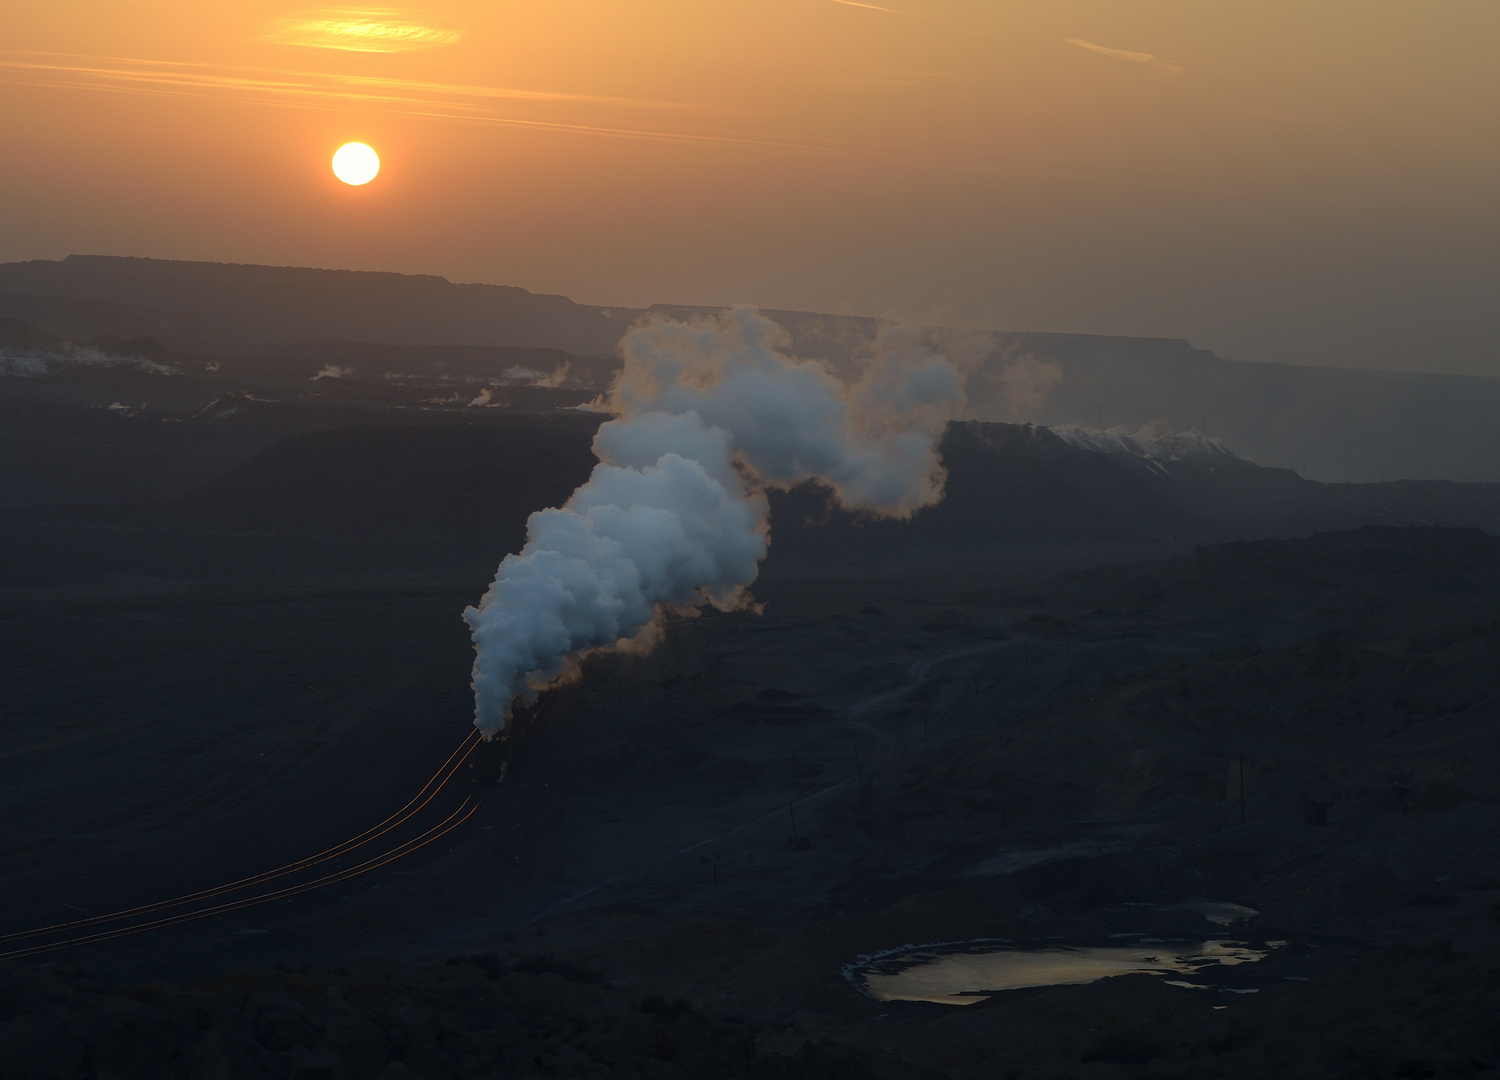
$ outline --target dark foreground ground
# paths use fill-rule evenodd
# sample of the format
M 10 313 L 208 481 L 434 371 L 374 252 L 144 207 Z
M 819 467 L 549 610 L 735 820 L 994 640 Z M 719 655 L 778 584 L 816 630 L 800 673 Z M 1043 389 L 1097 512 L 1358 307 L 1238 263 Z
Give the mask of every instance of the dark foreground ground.
M 1084 454 L 1027 428 L 964 428 L 949 441 L 951 504 L 904 532 L 821 515 L 808 492 L 778 500 L 760 612 L 676 622 L 650 657 L 598 657 L 551 699 L 499 787 L 442 769 L 468 734 L 470 648 L 458 612 L 478 597 L 531 507 L 561 500 L 587 469 L 587 416 L 496 416 L 479 425 L 431 422 L 302 432 L 170 499 L 7 510 L 0 584 L 0 655 L 5 656 L 0 791 L 0 1077 L 1030 1077 L 1145 1076 L 1434 1077 L 1494 1075 L 1500 1027 L 1500 540 L 1465 523 L 1493 528 L 1496 496 L 1486 485 L 1326 487 L 1212 456 L 1156 464 Z M 1248 995 L 1214 995 L 1141 976 L 1002 994 L 968 1007 L 872 1001 L 840 974 L 857 957 L 910 943 L 1215 932 L 1181 902 L 1207 897 L 1258 911 L 1236 935 L 1319 942 L 1315 958 L 1257 964 Z M 248 878 L 248 883 L 168 909 L 159 903 Z M 1304 820 L 1307 799 L 1331 805 L 1324 826 Z
M 1495 730 L 1500 542 L 1470 530 L 1374 528 L 1297 540 L 1216 545 L 1169 559 L 1045 578 L 1043 564 L 942 578 L 766 582 L 767 612 L 678 625 L 651 658 L 600 662 L 555 702 L 513 767 L 461 831 L 346 886 L 10 964 L 4 976 L 1 1076 L 1265 1076 L 1493 1076 L 1500 1048 L 1500 741 Z M 105 912 L 278 864 L 360 830 L 415 790 L 461 735 L 461 699 L 436 707 L 449 653 L 463 655 L 440 585 L 366 595 L 199 597 L 171 618 L 120 613 L 139 652 L 91 656 L 82 668 L 105 680 L 144 670 L 158 698 L 205 694 L 197 714 L 114 698 L 123 730 L 88 724 L 90 681 L 75 679 L 84 719 L 8 756 L 29 760 L 31 786 L 8 784 L 6 906 L 14 925 L 35 925 L 64 904 Z M 1265 964 L 1254 993 L 1229 1000 L 1142 976 L 1007 994 L 964 1008 L 865 999 L 839 973 L 856 956 L 910 942 L 1212 930 L 1191 912 L 1158 913 L 1194 896 L 1233 901 L 1260 912 L 1239 934 L 1325 941 L 1324 958 L 1308 967 Z M 238 642 L 245 667 L 200 680 L 193 658 Z M 1225 792 L 1243 753 L 1255 778 L 1243 807 Z M 267 613 L 292 602 L 305 606 L 302 638 Z M 1327 826 L 1302 820 L 1307 797 L 1333 802 Z M 317 615 L 335 614 L 341 634 L 319 635 Z M 108 633 L 97 607 L 77 632 Z M 789 802 L 808 848 L 790 845 Z M 69 769 L 40 769 L 55 752 Z
M 1396 947 L 1313 982 L 1276 985 L 1251 1001 L 1220 1011 L 1147 975 L 1127 975 L 1084 986 L 1018 993 L 1003 1003 L 946 1016 L 866 1018 L 832 1028 L 812 1015 L 773 1020 L 722 1014 L 685 1001 L 621 991 L 588 972 L 542 957 L 508 964 L 489 954 L 422 968 L 369 960 L 332 970 L 293 969 L 248 973 L 188 986 L 149 985 L 110 993 L 66 961 L 47 970 L 10 969 L 2 985 L 7 1013 L 4 1068 L 6 1076 L 213 1077 L 808 1077 L 1471 1077 L 1495 1073 L 1495 968 L 1437 945 L 1422 949 Z

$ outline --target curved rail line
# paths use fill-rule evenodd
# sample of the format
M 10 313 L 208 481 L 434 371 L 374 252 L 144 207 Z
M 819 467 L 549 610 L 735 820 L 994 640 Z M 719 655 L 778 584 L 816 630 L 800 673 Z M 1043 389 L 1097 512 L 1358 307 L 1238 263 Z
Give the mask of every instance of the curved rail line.
M 404 807 L 357 835 L 314 855 L 216 887 L 186 894 L 172 899 L 105 914 L 0 936 L 0 944 L 63 933 L 70 935 L 67 941 L 0 953 L 0 960 L 19 958 L 56 949 L 168 925 L 317 888 L 375 869 L 431 841 L 409 848 L 410 840 L 357 867 L 295 886 L 185 915 L 99 934 L 73 937 L 77 930 L 164 911 L 246 889 L 331 861 L 358 849 L 408 821 L 427 806 L 448 783 L 480 740 L 479 732 L 471 731 L 443 764 Z M 471 795 L 463 805 L 473 802 L 477 810 L 478 803 Z
M 462 824 L 477 811 L 483 800 L 469 794 L 461 805 L 444 821 L 416 837 L 362 863 L 310 881 L 235 901 L 150 922 L 57 941 L 0 954 L 0 960 L 12 960 L 68 948 L 72 946 L 95 943 L 193 921 L 213 915 L 249 907 L 300 894 L 350 879 L 379 868 L 432 843 Z

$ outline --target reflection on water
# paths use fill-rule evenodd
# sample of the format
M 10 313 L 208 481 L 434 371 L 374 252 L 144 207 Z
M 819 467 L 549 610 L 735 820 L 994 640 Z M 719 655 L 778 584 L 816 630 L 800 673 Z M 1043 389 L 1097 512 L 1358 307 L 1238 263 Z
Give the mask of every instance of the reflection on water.
M 1205 970 L 1254 962 L 1266 957 L 1266 951 L 1228 940 L 1170 941 L 1146 939 L 1130 944 L 1099 946 L 1050 945 L 1036 948 L 1022 948 L 996 943 L 975 943 L 950 951 L 920 948 L 880 958 L 849 972 L 869 995 L 879 1000 L 909 1000 L 964 1005 L 986 1000 L 986 993 L 1028 987 L 1086 983 L 1110 976 L 1132 973 L 1180 976 L 1169 981 L 1179 985 L 1202 986 L 1204 981 L 1185 982 L 1181 976 L 1200 976 Z

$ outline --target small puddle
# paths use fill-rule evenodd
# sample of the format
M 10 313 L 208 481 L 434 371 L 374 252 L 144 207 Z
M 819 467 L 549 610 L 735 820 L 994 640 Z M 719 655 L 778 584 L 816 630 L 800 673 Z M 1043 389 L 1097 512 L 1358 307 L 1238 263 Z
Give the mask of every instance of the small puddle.
M 921 1001 L 965 1006 L 986 1000 L 992 993 L 1031 987 L 1088 983 L 1122 974 L 1143 973 L 1161 976 L 1173 985 L 1238 993 L 1253 993 L 1255 989 L 1223 985 L 1230 969 L 1262 960 L 1281 942 L 1253 945 L 1242 940 L 1222 939 L 1195 940 L 1138 937 L 1136 941 L 1105 944 L 1021 943 L 1002 941 L 979 941 L 908 947 L 858 960 L 844 969 L 845 978 L 869 996 L 881 1001 Z

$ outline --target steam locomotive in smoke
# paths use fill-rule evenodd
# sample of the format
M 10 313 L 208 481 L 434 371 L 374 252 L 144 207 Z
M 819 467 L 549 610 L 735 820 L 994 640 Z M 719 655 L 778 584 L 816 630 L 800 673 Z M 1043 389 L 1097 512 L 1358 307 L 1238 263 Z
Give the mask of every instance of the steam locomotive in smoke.
M 543 691 L 533 704 L 515 703 L 505 725 L 492 739 L 480 741 L 467 757 L 472 781 L 477 785 L 491 786 L 502 782 L 507 774 L 511 759 L 523 741 L 547 711 L 553 699 L 552 691 Z

